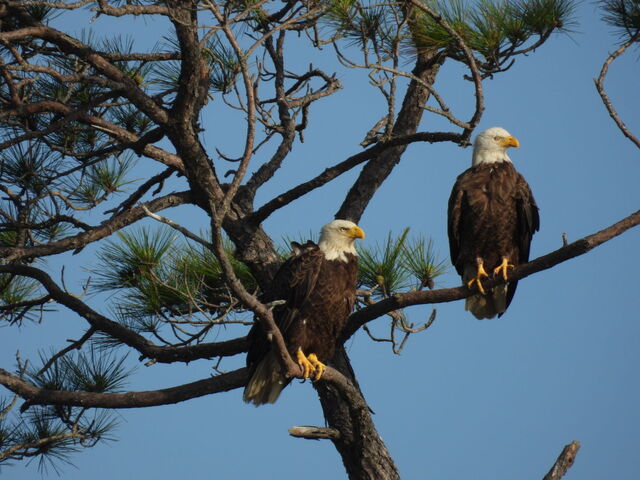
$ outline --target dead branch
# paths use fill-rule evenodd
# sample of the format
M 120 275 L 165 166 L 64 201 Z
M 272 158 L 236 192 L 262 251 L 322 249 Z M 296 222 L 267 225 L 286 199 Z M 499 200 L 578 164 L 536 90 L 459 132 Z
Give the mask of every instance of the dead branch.
M 594 81 L 598 92 L 609 114 L 623 134 L 639 148 L 640 148 L 640 140 L 633 135 L 621 119 L 608 96 L 604 87 L 604 80 L 608 72 L 609 67 L 614 60 L 621 55 L 634 43 L 640 39 L 640 32 L 639 31 L 610 55 L 604 63 L 599 76 Z
M 560 480 L 566 473 L 573 464 L 578 451 L 580 447 L 580 442 L 574 441 L 564 447 L 561 453 L 550 470 L 542 480 Z
M 340 438 L 340 432 L 336 429 L 324 427 L 310 426 L 294 426 L 288 429 L 289 434 L 294 437 L 314 440 L 327 439 L 336 440 Z

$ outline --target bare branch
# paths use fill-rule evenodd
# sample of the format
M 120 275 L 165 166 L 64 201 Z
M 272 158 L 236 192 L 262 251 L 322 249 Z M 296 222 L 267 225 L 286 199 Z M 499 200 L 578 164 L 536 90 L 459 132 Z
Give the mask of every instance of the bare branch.
M 75 349 L 80 349 L 91 337 L 96 331 L 95 327 L 90 327 L 80 339 L 75 341 L 70 341 L 70 345 L 69 345 L 52 356 L 43 366 L 38 372 L 37 375 L 41 375 L 47 371 L 51 367 L 55 361 L 65 355 L 71 351 Z
M 310 426 L 294 426 L 288 429 L 289 434 L 294 437 L 315 440 L 325 439 L 336 440 L 340 438 L 340 433 L 337 429 L 324 427 Z
M 627 48 L 640 39 L 640 32 L 638 32 L 623 44 L 607 58 L 602 67 L 599 77 L 594 80 L 597 90 L 609 114 L 623 134 L 639 148 L 640 148 L 640 140 L 631 133 L 625 124 L 620 118 L 611 101 L 608 96 L 604 87 L 604 80 L 608 72 L 609 67 L 614 60 L 625 52 Z

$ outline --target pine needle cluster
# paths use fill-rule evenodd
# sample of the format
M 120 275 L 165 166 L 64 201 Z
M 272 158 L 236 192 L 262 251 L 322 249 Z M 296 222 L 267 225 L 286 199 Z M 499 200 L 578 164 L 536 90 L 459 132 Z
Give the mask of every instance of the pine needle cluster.
M 98 254 L 99 264 L 94 270 L 96 277 L 93 287 L 97 291 L 120 291 L 116 309 L 119 320 L 136 331 L 157 334 L 166 326 L 180 324 L 199 328 L 228 322 L 237 313 L 243 313 L 224 281 L 220 262 L 210 250 L 203 246 L 181 242 L 174 231 L 166 228 L 154 229 L 143 228 L 125 232 L 119 232 L 116 240 L 108 242 Z M 226 250 L 237 276 L 248 291 L 255 292 L 258 286 L 246 265 L 234 258 L 232 245 L 227 243 Z
M 422 289 L 426 287 L 433 288 L 437 277 L 445 273 L 447 268 L 444 260 L 440 260 L 435 250 L 431 239 L 427 239 L 422 235 L 413 239 L 408 238 L 409 228 L 407 228 L 396 238 L 390 232 L 385 242 L 370 248 L 363 247 L 359 248 L 359 282 L 360 287 L 371 291 L 374 296 L 387 297 L 408 288 Z
M 45 471 L 50 468 L 59 473 L 58 466 L 60 462 L 70 464 L 72 455 L 82 449 L 91 447 L 100 441 L 113 440 L 112 431 L 118 426 L 113 413 L 99 409 L 55 405 L 47 406 L 25 404 L 20 408 L 24 413 L 18 416 L 13 410 L 15 403 L 0 399 L 0 465 L 23 459 L 37 459 L 40 470 Z M 85 352 L 79 352 L 74 355 L 68 354 L 52 361 L 53 353 L 47 355 L 41 354 L 42 365 L 37 369 L 28 369 L 22 375 L 36 386 L 44 389 L 104 393 L 122 392 L 126 379 L 133 371 L 124 367 L 125 357 L 116 358 L 113 353 L 98 352 L 93 346 Z
M 622 44 L 634 38 L 636 42 L 640 42 L 640 0 L 604 0 L 599 2 L 600 7 L 603 13 L 602 17 L 605 22 L 613 27 L 619 36 Z

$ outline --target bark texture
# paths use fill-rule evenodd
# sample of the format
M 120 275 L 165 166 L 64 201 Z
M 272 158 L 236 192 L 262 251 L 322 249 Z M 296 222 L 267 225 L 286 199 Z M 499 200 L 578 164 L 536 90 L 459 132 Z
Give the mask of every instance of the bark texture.
M 358 386 L 346 353 L 344 347 L 340 346 L 331 365 L 351 381 L 352 388 L 339 388 L 342 386 L 329 382 L 315 382 L 315 387 L 319 395 L 326 422 L 329 427 L 339 432 L 339 437 L 331 439 L 340 455 L 350 480 L 400 480 L 399 472 L 383 441 L 377 431 L 372 419 L 371 412 Z

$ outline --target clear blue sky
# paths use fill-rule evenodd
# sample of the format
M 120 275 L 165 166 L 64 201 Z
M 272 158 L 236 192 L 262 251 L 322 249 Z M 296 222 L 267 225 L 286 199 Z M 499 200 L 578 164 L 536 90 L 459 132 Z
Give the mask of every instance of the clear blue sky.
M 458 302 L 437 306 L 437 322 L 426 332 L 413 336 L 400 356 L 393 355 L 387 345 L 372 343 L 361 331 L 346 345 L 364 393 L 375 414 L 374 420 L 404 479 L 471 480 L 542 479 L 564 445 L 575 439 L 583 443 L 576 462 L 566 478 L 634 480 L 640 476 L 640 384 L 637 369 L 640 364 L 640 316 L 637 312 L 640 229 L 635 229 L 590 253 L 522 281 L 511 307 L 501 319 L 477 322 Z M 576 34 L 555 36 L 540 49 L 485 85 L 486 109 L 480 129 L 501 125 L 520 140 L 521 149 L 510 152 L 516 166 L 528 180 L 540 207 L 541 230 L 533 240 L 532 258 L 561 247 L 563 231 L 571 241 L 596 231 L 640 208 L 640 153 L 612 124 L 592 83 L 616 40 L 592 2 L 583 2 L 578 9 Z M 116 442 L 100 445 L 73 457 L 76 467 L 63 467 L 62 477 L 69 480 L 208 478 L 222 479 L 281 478 L 329 479 L 346 477 L 338 455 L 330 443 L 290 439 L 286 430 L 292 425 L 323 425 L 322 413 L 312 386 L 293 382 L 276 405 L 257 408 L 243 404 L 240 390 L 166 407 L 121 411 Z M 471 151 L 451 145 L 411 145 L 400 164 L 375 197 L 361 221 L 370 245 L 406 227 L 432 237 L 440 254 L 447 259 L 446 204 L 455 177 L 470 164 Z M 345 88 L 313 109 L 310 129 L 262 197 L 263 201 L 360 150 L 359 142 L 382 114 L 385 105 L 363 75 L 332 66 L 330 48 L 321 57 L 296 59 L 303 66 L 311 61 L 338 75 Z M 354 177 L 355 171 L 272 216 L 264 228 L 276 238 L 317 229 L 332 218 Z M 12 367 L 16 349 L 27 359 L 39 348 L 59 348 L 85 328 L 83 322 L 65 310 L 37 326 L 0 330 L 0 366 Z M 640 135 L 640 70 L 635 49 L 613 65 L 607 83 L 609 94 L 630 129 Z M 133 390 L 165 388 L 211 375 L 211 362 L 201 361 L 185 365 L 140 367 L 128 386 Z M 220 122 L 218 97 L 205 111 L 206 145 L 212 154 L 217 146 L 230 155 L 239 153 L 242 135 L 231 122 Z M 451 62 L 444 66 L 437 85 L 453 107 L 469 110 L 470 84 L 461 80 L 462 70 Z M 35 463 L 2 469 L 3 476 L 17 480 L 40 478 Z M 65 256 L 63 261 L 78 271 L 94 262 L 90 249 L 77 257 Z M 406 310 L 412 322 L 426 321 L 431 308 L 417 307 Z M 452 272 L 439 279 L 439 287 L 459 285 L 459 278 Z M 383 317 L 372 323 L 371 330 L 382 335 L 389 330 Z M 75 24 L 73 30 L 114 25 L 101 18 L 91 25 Z M 224 362 L 222 367 L 231 371 L 245 360 L 241 358 Z M 108 313 L 108 305 L 95 298 L 93 307 Z M 182 220 L 186 209 L 166 215 Z M 423 129 L 439 124 L 428 117 Z

